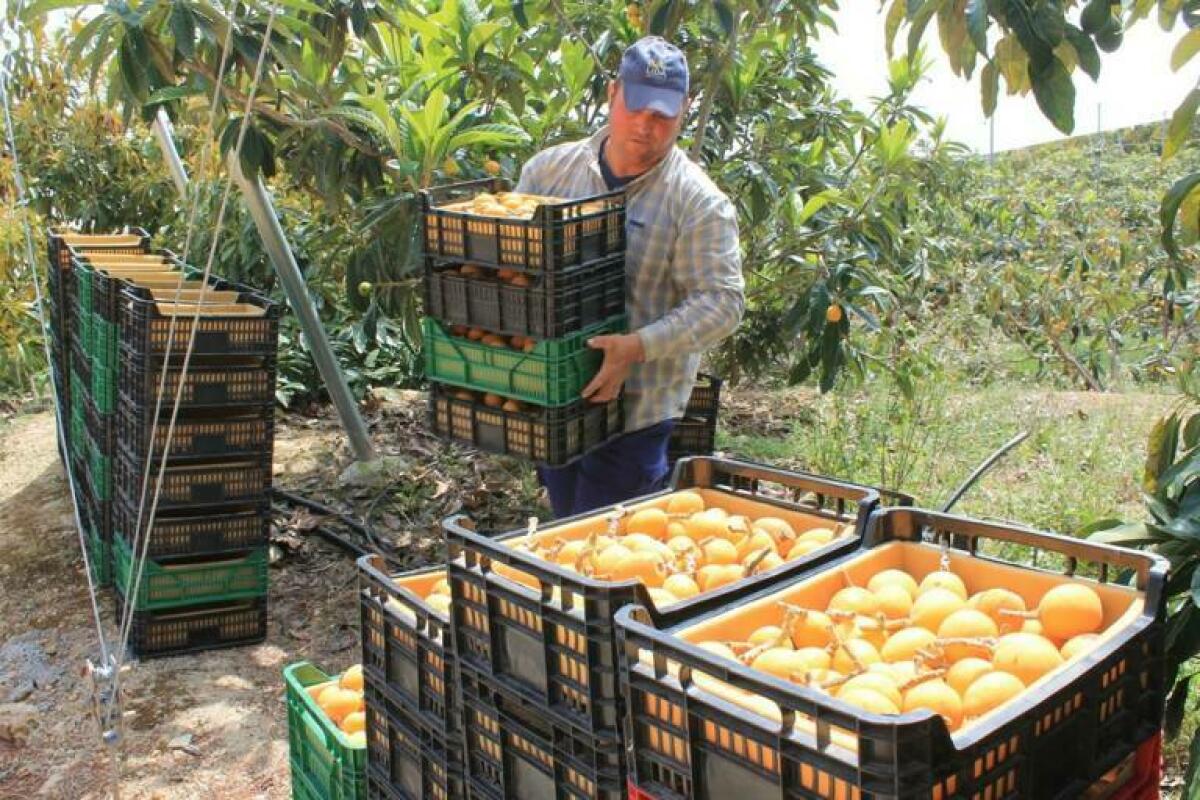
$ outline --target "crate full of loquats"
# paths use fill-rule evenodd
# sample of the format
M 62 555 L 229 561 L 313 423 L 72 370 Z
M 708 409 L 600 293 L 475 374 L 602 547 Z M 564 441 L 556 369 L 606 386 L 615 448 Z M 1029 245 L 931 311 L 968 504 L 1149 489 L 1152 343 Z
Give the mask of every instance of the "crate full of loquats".
M 860 549 L 800 578 L 771 587 L 728 607 L 674 626 L 656 624 L 650 612 L 631 606 L 617 614 L 630 762 L 629 783 L 637 796 L 669 798 L 776 798 L 787 795 L 821 798 L 1074 798 L 1111 779 L 1111 771 L 1157 737 L 1164 703 L 1163 623 L 1165 560 L 1155 555 L 904 507 L 875 511 Z
M 753 589 L 792 577 L 856 548 L 868 515 L 880 502 L 880 492 L 869 487 L 733 461 L 699 457 L 679 462 L 671 489 L 595 513 L 496 537 L 477 534 L 461 516 L 446 520 L 453 645 L 460 670 L 477 672 L 489 684 L 517 697 L 550 719 L 598 740 L 596 747 L 619 742 L 623 700 L 619 694 L 614 616 L 623 605 L 636 602 L 651 607 L 659 622 L 677 621 L 727 605 Z
M 625 199 L 621 191 L 572 200 L 510 192 L 505 181 L 488 179 L 423 191 L 424 284 L 427 316 L 423 323 L 425 369 L 430 382 L 430 422 L 437 434 L 491 451 L 558 467 L 623 432 L 622 400 L 596 406 L 581 399 L 581 391 L 599 370 L 603 354 L 587 345 L 589 337 L 625 330 Z
M 300 662 L 284 668 L 292 796 L 296 800 L 366 800 L 367 722 L 364 677 L 361 665 L 354 665 L 339 675 L 329 675 L 311 663 Z

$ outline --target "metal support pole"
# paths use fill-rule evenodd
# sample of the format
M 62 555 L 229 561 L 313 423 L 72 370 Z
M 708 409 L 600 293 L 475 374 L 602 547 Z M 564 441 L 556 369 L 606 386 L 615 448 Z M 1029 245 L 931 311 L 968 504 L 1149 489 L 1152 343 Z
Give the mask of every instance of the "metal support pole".
M 170 120 L 164 109 L 160 107 L 157 112 L 153 129 L 160 148 L 162 152 L 172 179 L 180 196 L 186 199 L 187 194 L 188 176 L 174 144 Z
M 307 291 L 307 286 L 291 251 L 268 194 L 259 177 L 250 180 L 243 174 L 237 161 L 232 155 L 227 160 L 228 169 L 242 193 L 269 256 L 282 283 L 292 309 L 296 313 L 319 371 L 348 435 L 356 457 L 362 461 L 374 460 L 375 453 L 365 426 L 342 372 L 333 354 L 326 334 Z

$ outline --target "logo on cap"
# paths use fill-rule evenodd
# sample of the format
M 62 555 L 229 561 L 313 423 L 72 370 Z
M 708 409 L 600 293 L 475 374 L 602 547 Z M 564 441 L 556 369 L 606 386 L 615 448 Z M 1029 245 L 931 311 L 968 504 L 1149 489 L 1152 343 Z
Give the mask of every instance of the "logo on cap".
M 647 64 L 646 71 L 646 77 L 653 78 L 659 80 L 665 80 L 667 76 L 667 72 L 666 67 L 662 59 L 657 57 L 650 57 Z

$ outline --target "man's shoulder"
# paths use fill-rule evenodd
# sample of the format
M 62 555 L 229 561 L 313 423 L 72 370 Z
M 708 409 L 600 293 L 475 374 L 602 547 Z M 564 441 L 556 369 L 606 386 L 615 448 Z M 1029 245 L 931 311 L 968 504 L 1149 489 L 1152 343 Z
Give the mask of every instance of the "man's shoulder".
M 681 191 L 681 196 L 686 197 L 690 203 L 709 206 L 730 203 L 729 199 L 701 166 L 691 159 L 685 151 L 678 149 L 676 153 L 677 165 L 675 170 L 677 186 Z
M 578 157 L 581 153 L 585 152 L 590 140 L 587 138 L 564 142 L 544 148 L 531 157 L 528 163 L 535 163 L 541 165 L 566 161 Z

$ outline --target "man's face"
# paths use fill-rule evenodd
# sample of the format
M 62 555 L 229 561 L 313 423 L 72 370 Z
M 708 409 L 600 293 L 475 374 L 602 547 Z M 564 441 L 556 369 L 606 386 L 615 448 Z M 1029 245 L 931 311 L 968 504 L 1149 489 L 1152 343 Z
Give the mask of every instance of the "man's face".
M 624 101 L 624 91 L 618 82 L 611 82 L 608 88 L 610 110 L 610 145 L 619 151 L 620 158 L 636 172 L 644 171 L 654 166 L 668 154 L 677 139 L 688 105 L 686 101 L 676 117 L 667 117 L 649 109 L 634 111 L 627 108 Z

